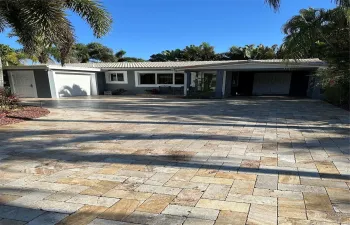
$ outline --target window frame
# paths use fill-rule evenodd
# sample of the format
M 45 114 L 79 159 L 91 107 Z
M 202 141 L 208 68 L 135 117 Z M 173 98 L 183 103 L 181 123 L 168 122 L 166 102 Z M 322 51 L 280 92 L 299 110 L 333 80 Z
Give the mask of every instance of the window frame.
M 160 73 L 156 75 L 157 80 L 156 83 L 156 84 L 163 85 L 173 85 L 174 83 L 174 74 L 170 72 L 168 73 Z M 158 78 L 162 75 L 166 75 L 170 77 L 167 77 L 167 79 L 171 77 L 171 81 L 172 79 L 171 83 L 163 84 L 165 83 L 160 84 L 162 83 L 159 83 L 159 79 L 161 78 Z
M 185 72 L 183 71 L 167 71 L 163 70 L 165 71 L 135 71 L 135 87 L 155 87 L 164 86 L 179 87 L 183 87 L 185 84 Z M 143 73 L 154 73 L 155 75 L 155 84 L 140 84 L 140 74 L 142 74 Z M 172 74 L 172 84 L 158 84 L 158 74 Z M 184 75 L 184 84 L 175 84 L 175 73 L 183 73 Z
M 175 71 L 173 75 L 173 84 L 176 85 L 185 85 L 186 74 L 183 72 L 177 72 Z M 183 78 L 184 82 L 183 84 L 176 84 L 176 74 L 183 74 Z
M 127 71 L 109 71 L 105 72 L 106 79 L 106 83 L 111 84 L 128 84 L 128 80 Z M 124 78 L 124 81 L 111 81 L 111 74 L 114 74 L 112 73 L 119 74 L 117 73 L 122 73 Z M 117 76 L 118 78 L 118 75 Z

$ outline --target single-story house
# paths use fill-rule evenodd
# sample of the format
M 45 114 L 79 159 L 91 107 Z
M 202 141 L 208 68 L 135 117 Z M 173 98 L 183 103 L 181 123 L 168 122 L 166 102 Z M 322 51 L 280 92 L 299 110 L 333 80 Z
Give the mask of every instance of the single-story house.
M 86 63 L 66 64 L 65 66 L 55 65 L 4 66 L 5 82 L 10 87 L 12 91 L 22 97 L 47 98 L 56 98 L 86 95 L 102 95 L 107 92 L 124 89 L 128 95 L 143 94 L 147 91 L 156 90 L 173 94 L 186 96 L 195 93 L 204 92 L 215 98 L 222 98 L 239 95 L 282 95 L 317 98 L 321 97 L 320 88 L 315 83 L 314 73 L 318 68 L 326 66 L 324 62 L 318 59 L 304 59 L 286 62 L 277 58 L 270 60 L 247 60 L 213 61 L 165 62 L 122 62 L 100 63 Z

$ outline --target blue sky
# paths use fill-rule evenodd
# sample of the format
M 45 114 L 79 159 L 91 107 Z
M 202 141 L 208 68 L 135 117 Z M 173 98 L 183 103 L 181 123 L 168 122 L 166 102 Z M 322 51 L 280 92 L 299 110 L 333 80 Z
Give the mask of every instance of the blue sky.
M 336 6 L 329 0 L 282 0 L 282 5 L 279 11 L 275 12 L 262 0 L 102 0 L 103 4 L 112 15 L 114 22 L 111 32 L 101 39 L 94 38 L 87 24 L 77 16 L 70 13 L 70 18 L 74 25 L 78 42 L 87 43 L 95 41 L 101 42 L 116 51 L 122 49 L 126 51 L 128 56 L 140 57 L 146 59 L 152 54 L 168 49 L 183 48 L 187 45 L 193 44 L 197 45 L 205 41 L 215 46 L 216 52 L 225 52 L 231 45 L 241 46 L 248 44 L 260 44 L 269 45 L 281 43 L 284 35 L 281 30 L 282 25 L 291 17 L 297 14 L 300 9 L 309 7 L 318 8 L 332 8 Z M 1 33 L 0 38 L 0 43 L 10 45 L 15 48 L 19 48 L 15 38 L 8 38 L 6 33 Z

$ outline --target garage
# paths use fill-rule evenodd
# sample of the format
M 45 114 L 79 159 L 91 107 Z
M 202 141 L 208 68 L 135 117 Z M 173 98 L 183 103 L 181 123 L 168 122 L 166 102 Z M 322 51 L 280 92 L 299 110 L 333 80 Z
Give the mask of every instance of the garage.
M 65 67 L 54 65 L 35 65 L 31 66 L 8 66 L 4 72 L 4 85 L 10 87 L 12 92 L 22 98 L 56 98 L 80 96 L 89 96 L 98 95 L 98 86 L 101 82 L 102 73 L 99 74 L 100 69 L 96 68 L 87 68 Z
M 57 96 L 60 97 L 86 96 L 90 96 L 92 92 L 92 86 L 93 88 L 92 82 L 93 82 L 94 73 L 71 72 L 55 72 L 54 78 L 55 86 L 57 92 Z
M 39 97 L 37 95 L 36 83 L 35 81 L 34 72 L 31 70 L 23 70 L 21 71 L 13 71 L 9 72 L 9 79 L 11 88 L 13 91 L 13 93 L 20 97 L 33 98 Z
M 253 90 L 253 95 L 288 95 L 290 91 L 291 75 L 291 73 L 255 73 L 254 75 Z

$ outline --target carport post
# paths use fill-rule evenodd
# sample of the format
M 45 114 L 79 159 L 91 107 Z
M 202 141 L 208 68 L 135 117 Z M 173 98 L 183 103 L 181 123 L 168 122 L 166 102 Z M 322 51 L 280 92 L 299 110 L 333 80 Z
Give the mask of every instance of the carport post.
M 184 84 L 185 88 L 184 88 L 185 90 L 185 96 L 186 96 L 188 95 L 191 83 L 191 72 L 187 71 L 185 71 L 185 77 L 186 75 L 185 80 L 185 86 Z
M 217 70 L 216 80 L 215 97 L 216 98 L 222 98 L 223 96 L 223 84 L 224 80 L 223 82 L 224 76 L 224 70 Z

